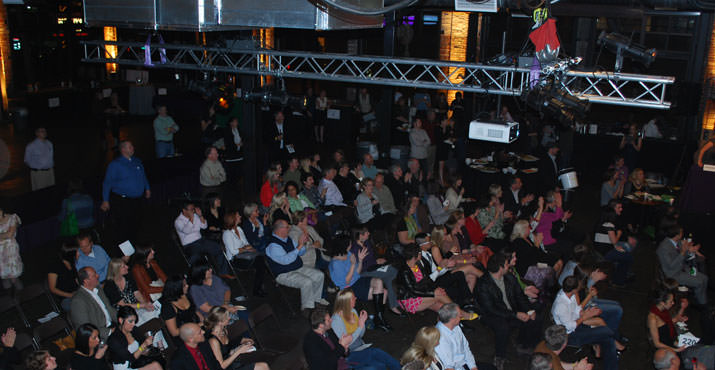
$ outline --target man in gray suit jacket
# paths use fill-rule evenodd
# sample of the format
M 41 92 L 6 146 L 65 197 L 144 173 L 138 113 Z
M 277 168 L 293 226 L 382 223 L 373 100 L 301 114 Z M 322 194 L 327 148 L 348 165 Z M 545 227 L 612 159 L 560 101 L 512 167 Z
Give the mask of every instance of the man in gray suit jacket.
M 705 305 L 707 302 L 707 296 L 708 276 L 703 273 L 704 269 L 701 268 L 704 257 L 699 251 L 700 245 L 695 245 L 691 242 L 683 239 L 683 231 L 681 226 L 676 225 L 665 231 L 666 237 L 660 244 L 656 251 L 660 263 L 664 274 L 666 277 L 675 279 L 678 283 L 684 285 L 693 289 L 696 299 L 700 305 Z M 691 263 L 698 265 L 695 275 L 691 274 Z
M 88 266 L 81 268 L 78 272 L 78 279 L 81 286 L 73 297 L 71 303 L 71 308 L 70 315 L 74 328 L 86 323 L 90 323 L 94 325 L 99 329 L 99 333 L 102 340 L 106 340 L 111 332 L 112 323 L 116 321 L 116 311 L 109 302 L 102 289 L 98 289 L 99 283 L 99 276 L 93 267 Z

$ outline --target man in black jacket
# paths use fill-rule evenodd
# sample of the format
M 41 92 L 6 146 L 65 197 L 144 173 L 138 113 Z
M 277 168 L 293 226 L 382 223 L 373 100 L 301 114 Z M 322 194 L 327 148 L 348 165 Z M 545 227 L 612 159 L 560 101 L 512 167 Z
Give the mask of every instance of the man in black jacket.
M 506 347 L 509 341 L 510 331 L 519 327 L 520 331 L 517 340 L 517 351 L 528 353 L 541 338 L 541 322 L 513 275 L 507 273 L 509 268 L 509 262 L 504 254 L 498 253 L 489 259 L 487 266 L 488 273 L 483 275 L 478 281 L 476 290 L 478 294 L 478 302 L 482 310 L 482 322 L 494 331 L 495 339 L 495 366 L 499 369 L 503 368 L 506 356 Z
M 294 153 L 293 138 L 290 131 L 287 126 L 284 114 L 281 110 L 274 113 L 274 121 L 263 127 L 263 141 L 269 157 L 269 162 L 284 162 L 288 155 Z
M 209 343 L 205 341 L 204 330 L 195 323 L 188 323 L 180 326 L 180 337 L 183 343 L 179 345 L 172 358 L 169 369 L 172 370 L 220 370 L 221 366 L 216 359 L 210 347 Z
M 533 194 L 526 194 L 523 188 L 523 183 L 521 178 L 517 176 L 512 176 L 509 181 L 509 186 L 502 197 L 504 204 L 504 211 L 510 211 L 513 215 L 514 219 L 528 219 L 532 212 L 530 205 L 535 198 Z
M 543 194 L 547 191 L 552 190 L 558 185 L 558 174 L 559 170 L 557 157 L 559 150 L 557 143 L 551 141 L 545 146 L 546 152 L 541 157 L 538 163 L 538 167 L 540 182 L 539 192 Z
M 348 334 L 339 339 L 331 328 L 332 319 L 328 311 L 323 308 L 316 308 L 311 314 L 310 318 L 311 322 L 311 329 L 304 338 L 303 345 L 303 350 L 308 366 L 312 370 L 324 370 L 347 369 L 347 357 L 349 352 L 348 347 L 352 340 L 352 336 Z

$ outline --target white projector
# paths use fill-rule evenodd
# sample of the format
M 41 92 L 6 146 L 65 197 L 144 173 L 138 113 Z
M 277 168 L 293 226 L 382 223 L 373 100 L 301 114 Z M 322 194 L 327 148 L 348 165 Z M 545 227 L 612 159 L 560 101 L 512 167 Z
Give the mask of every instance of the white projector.
M 495 142 L 506 143 L 511 143 L 517 139 L 519 135 L 519 122 L 489 121 L 475 121 L 470 122 L 469 132 L 468 135 L 469 139 Z

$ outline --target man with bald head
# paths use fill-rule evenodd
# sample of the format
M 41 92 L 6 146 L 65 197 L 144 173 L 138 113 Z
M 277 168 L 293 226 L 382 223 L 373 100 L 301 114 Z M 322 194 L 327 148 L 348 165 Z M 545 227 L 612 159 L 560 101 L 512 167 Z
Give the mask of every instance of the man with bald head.
M 179 330 L 179 335 L 184 345 L 179 345 L 172 358 L 169 369 L 174 370 L 218 370 L 222 368 L 213 354 L 209 344 L 205 341 L 204 330 L 198 325 L 194 323 L 186 323 L 181 326 Z
M 149 185 L 142 162 L 139 158 L 134 157 L 134 147 L 130 141 L 122 141 L 119 146 L 121 155 L 116 158 L 108 165 L 103 184 L 103 201 L 100 208 L 105 212 L 111 209 L 110 216 L 113 224 L 115 239 L 119 242 L 126 240 L 132 240 L 136 235 L 136 230 L 140 219 L 139 214 L 142 197 L 149 198 L 151 194 Z
M 300 257 L 306 253 L 307 233 L 303 235 L 297 243 L 288 236 L 290 225 L 284 220 L 276 220 L 273 225 L 273 232 L 269 239 L 269 243 L 266 249 L 266 253 L 268 264 L 278 283 L 290 287 L 301 289 L 301 305 L 304 315 L 309 315 L 308 310 L 313 309 L 316 303 L 324 305 L 330 305 L 327 301 L 321 297 L 323 288 L 324 276 L 322 272 L 316 269 L 304 266 Z

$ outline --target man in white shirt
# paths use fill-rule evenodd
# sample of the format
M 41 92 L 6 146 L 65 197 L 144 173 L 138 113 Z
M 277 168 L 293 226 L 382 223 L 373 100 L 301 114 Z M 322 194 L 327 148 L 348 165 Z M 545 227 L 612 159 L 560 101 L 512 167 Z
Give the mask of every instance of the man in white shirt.
M 598 317 L 601 313 L 600 308 L 594 307 L 583 309 L 576 296 L 579 289 L 578 279 L 574 276 L 569 276 L 564 280 L 562 288 L 554 301 L 551 311 L 555 324 L 564 326 L 567 330 L 569 344 L 576 346 L 581 346 L 585 344 L 599 344 L 604 362 L 603 368 L 618 370 L 618 359 L 616 351 L 616 333 L 608 327 L 602 319 Z M 583 302 L 585 306 L 592 296 L 591 292 Z
M 231 279 L 234 277 L 230 273 L 228 263 L 224 255 L 222 246 L 214 241 L 201 237 L 201 230 L 207 229 L 207 223 L 200 209 L 190 202 L 186 202 L 183 206 L 181 212 L 174 222 L 174 226 L 180 240 L 181 245 L 189 256 L 190 263 L 193 264 L 205 254 L 210 255 L 220 276 Z
M 73 297 L 71 303 L 71 311 L 70 309 L 71 320 L 75 328 L 86 323 L 90 323 L 97 327 L 101 338 L 105 341 L 111 332 L 112 321 L 116 321 L 116 311 L 109 302 L 102 289 L 98 289 L 99 283 L 99 276 L 93 267 L 87 266 L 78 270 L 78 280 L 81 286 Z
M 492 367 L 488 364 L 477 363 L 470 349 L 469 344 L 460 327 L 460 311 L 459 306 L 455 303 L 450 303 L 441 307 L 438 313 L 439 321 L 436 326 L 440 333 L 440 341 L 434 350 L 442 364 L 442 369 L 467 370 L 473 370 Z
M 46 139 L 47 135 L 46 129 L 40 125 L 35 131 L 36 139 L 29 143 L 26 148 L 24 157 L 24 161 L 30 169 L 31 181 L 31 187 L 33 191 L 52 186 L 55 184 L 53 154 L 53 145 L 50 141 Z
M 347 206 L 344 202 L 343 196 L 337 186 L 333 181 L 334 177 L 336 176 L 337 170 L 334 168 L 329 168 L 325 171 L 323 179 L 322 178 L 318 187 L 318 192 L 322 194 L 325 190 L 324 205 L 327 207 L 334 206 L 338 206 L 343 207 Z

